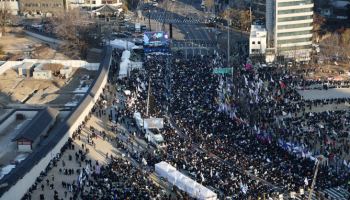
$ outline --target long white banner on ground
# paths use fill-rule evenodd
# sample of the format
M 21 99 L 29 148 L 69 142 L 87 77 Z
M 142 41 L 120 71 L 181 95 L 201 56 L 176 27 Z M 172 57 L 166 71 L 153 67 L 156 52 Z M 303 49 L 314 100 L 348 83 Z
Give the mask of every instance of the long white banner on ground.
M 202 200 L 216 200 L 217 198 L 217 194 L 200 184 L 176 170 L 177 169 L 166 162 L 162 161 L 162 162 L 155 164 L 155 171 L 158 175 L 159 176 L 164 178 L 171 184 L 176 186 L 181 190 L 185 192 L 190 196 L 197 199 Z

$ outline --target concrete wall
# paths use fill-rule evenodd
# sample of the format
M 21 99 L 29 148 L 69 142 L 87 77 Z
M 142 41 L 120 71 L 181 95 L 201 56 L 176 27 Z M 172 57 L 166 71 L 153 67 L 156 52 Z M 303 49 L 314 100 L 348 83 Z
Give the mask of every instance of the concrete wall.
M 6 71 L 12 68 L 16 68 L 16 69 L 21 66 L 21 64 L 24 62 L 20 61 L 7 61 L 2 65 L 0 67 L 0 75 L 1 75 Z
M 52 43 L 55 45 L 58 45 L 64 43 L 60 40 L 44 36 L 30 31 L 24 30 L 24 32 L 28 35 L 41 40 L 45 42 Z
M 107 52 L 100 68 L 100 73 L 88 93 L 69 117 L 63 126 L 63 128 L 69 127 L 67 133 L 62 136 L 52 134 L 48 137 L 60 137 L 59 142 L 54 144 L 52 141 L 48 141 L 46 145 L 50 147 L 54 145 L 53 149 L 37 162 L 37 164 L 33 167 L 20 179 L 1 196 L 0 200 L 17 199 L 21 199 L 27 191 L 35 181 L 40 174 L 40 172 L 44 170 L 49 163 L 52 158 L 60 152 L 60 150 L 67 141 L 68 139 L 83 121 L 85 118 L 87 116 L 102 92 L 107 82 L 108 77 L 109 67 L 111 63 L 112 57 L 111 48 L 108 48 Z M 32 154 L 28 157 L 35 155 Z
M 4 121 L 0 125 L 0 133 L 4 131 L 10 124 L 14 122 L 16 118 L 16 114 L 23 114 L 26 118 L 27 119 L 31 119 L 39 112 L 37 111 L 16 111 L 11 115 Z
M 30 144 L 27 144 L 23 145 L 18 145 L 18 151 L 21 152 L 31 152 L 32 151 L 31 146 Z

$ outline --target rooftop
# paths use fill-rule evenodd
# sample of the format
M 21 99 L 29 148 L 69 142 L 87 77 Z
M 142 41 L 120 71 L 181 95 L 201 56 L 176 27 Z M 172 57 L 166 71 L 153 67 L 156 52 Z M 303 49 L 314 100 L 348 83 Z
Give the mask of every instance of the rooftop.
M 267 31 L 264 25 L 251 25 L 251 28 L 250 37 L 266 37 L 267 33 Z
M 19 139 L 26 139 L 30 141 L 33 141 L 37 139 L 49 125 L 57 116 L 59 112 L 58 110 L 49 107 L 45 109 L 44 109 L 37 114 L 31 121 L 31 122 L 26 124 L 16 131 L 19 133 L 15 135 L 17 136 L 11 141 L 15 141 Z

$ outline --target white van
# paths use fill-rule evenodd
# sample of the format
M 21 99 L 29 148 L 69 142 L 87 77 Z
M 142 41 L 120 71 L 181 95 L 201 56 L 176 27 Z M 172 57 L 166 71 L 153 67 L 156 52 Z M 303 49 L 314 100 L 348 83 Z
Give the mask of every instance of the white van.
M 163 136 L 159 133 L 158 134 L 158 130 L 154 129 L 152 131 L 148 129 L 146 131 L 145 137 L 149 143 L 150 143 L 156 147 L 159 148 L 164 148 L 166 146 L 164 140 Z

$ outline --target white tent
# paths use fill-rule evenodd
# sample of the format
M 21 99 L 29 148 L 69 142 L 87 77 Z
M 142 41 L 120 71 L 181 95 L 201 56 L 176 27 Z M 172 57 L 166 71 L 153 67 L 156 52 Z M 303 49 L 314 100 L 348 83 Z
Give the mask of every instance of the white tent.
M 126 60 L 120 63 L 119 76 L 118 78 L 121 79 L 127 77 L 128 73 L 128 66 L 130 62 L 129 60 Z
M 110 45 L 114 48 L 127 50 L 131 50 L 134 46 L 135 48 L 135 44 L 131 42 L 124 40 L 119 39 L 115 39 L 115 40 L 110 41 Z
M 163 161 L 162 162 L 155 164 L 155 172 L 160 175 L 158 176 L 165 177 L 166 177 L 168 173 L 173 172 L 171 171 L 176 171 L 176 168 L 175 168 L 167 163 Z M 140 113 L 134 113 L 134 116 L 138 117 L 138 114 Z M 141 114 L 139 117 L 141 118 Z
M 155 164 L 155 172 L 161 177 L 165 178 L 170 183 L 176 186 L 181 190 L 185 191 L 187 193 L 192 197 L 201 200 L 216 200 L 217 198 L 217 194 L 200 184 L 178 171 L 174 167 L 163 161 L 162 162 Z
M 196 188 L 198 188 L 196 195 L 198 198 L 199 199 L 212 200 L 216 200 L 217 198 L 217 197 L 216 193 L 213 192 L 207 188 L 201 185 L 200 185 Z
M 124 50 L 121 57 L 121 61 L 128 60 L 129 60 L 130 56 L 130 51 L 128 50 Z

